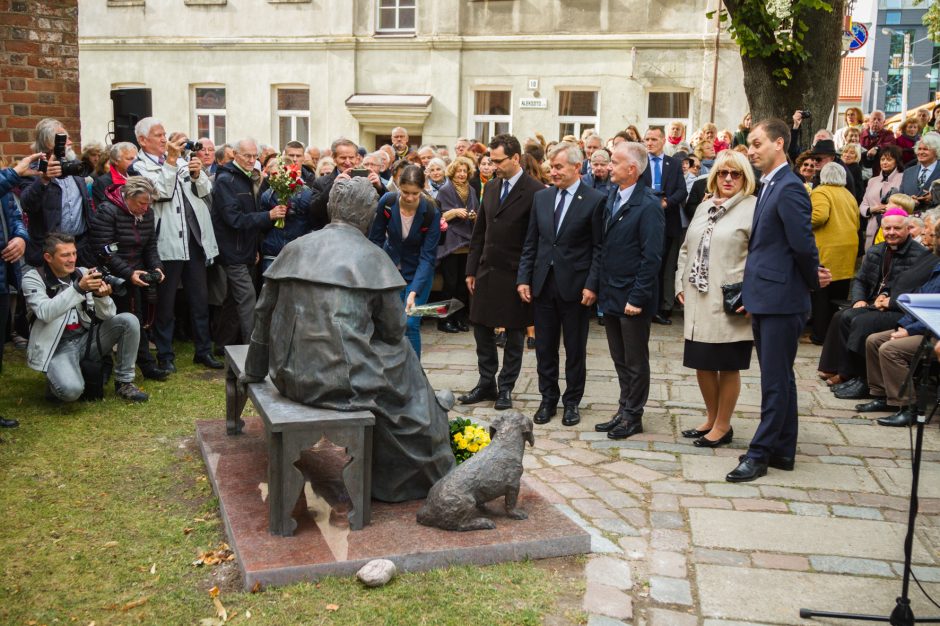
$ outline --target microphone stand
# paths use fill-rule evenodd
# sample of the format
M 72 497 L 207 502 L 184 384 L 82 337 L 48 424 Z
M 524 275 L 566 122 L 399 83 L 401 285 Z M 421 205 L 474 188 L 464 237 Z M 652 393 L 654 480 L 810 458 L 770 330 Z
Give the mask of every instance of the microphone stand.
M 916 619 L 911 608 L 909 594 L 914 529 L 918 510 L 918 490 L 924 428 L 940 407 L 940 395 L 937 396 L 929 416 L 925 415 L 930 377 L 930 357 L 933 347 L 932 341 L 933 335 L 927 331 L 911 363 L 909 376 L 900 390 L 900 397 L 904 396 L 907 389 L 916 383 L 917 389 L 916 433 L 912 464 L 912 480 L 907 531 L 904 543 L 904 565 L 901 595 L 896 598 L 896 606 L 889 616 L 820 611 L 801 608 L 798 615 L 802 618 L 825 617 L 835 619 L 849 619 L 859 621 L 886 622 L 894 626 L 913 626 L 917 623 L 940 623 L 940 617 L 922 618 Z

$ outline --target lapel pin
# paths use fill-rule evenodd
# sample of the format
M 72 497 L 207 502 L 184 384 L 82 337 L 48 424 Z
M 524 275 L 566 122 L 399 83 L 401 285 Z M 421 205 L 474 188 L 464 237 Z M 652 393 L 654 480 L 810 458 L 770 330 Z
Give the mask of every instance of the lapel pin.
M 578 195 L 577 198 L 578 200 L 582 199 L 582 196 Z

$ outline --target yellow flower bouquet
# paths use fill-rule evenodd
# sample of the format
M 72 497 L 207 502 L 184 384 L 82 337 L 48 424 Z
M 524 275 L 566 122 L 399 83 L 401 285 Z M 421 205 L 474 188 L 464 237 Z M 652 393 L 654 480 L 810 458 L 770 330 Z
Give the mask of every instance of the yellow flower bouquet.
M 490 437 L 488 431 L 468 419 L 458 418 L 449 422 L 451 439 L 451 446 L 458 465 L 490 444 Z

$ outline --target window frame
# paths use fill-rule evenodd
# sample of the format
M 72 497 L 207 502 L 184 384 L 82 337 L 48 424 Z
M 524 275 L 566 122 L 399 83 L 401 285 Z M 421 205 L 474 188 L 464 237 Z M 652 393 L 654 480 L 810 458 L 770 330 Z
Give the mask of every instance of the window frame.
M 191 88 L 192 100 L 191 131 L 192 129 L 191 138 L 196 139 L 203 136 L 199 130 L 199 117 L 204 115 L 208 116 L 207 132 L 206 136 L 210 138 L 214 144 L 219 145 L 226 143 L 228 138 L 227 117 L 227 88 L 225 84 L 209 84 L 193 84 Z M 222 89 L 225 95 L 225 106 L 220 109 L 201 108 L 197 106 L 198 99 L 197 94 L 197 89 Z M 215 123 L 216 119 L 220 114 L 224 120 L 223 126 L 225 137 L 220 141 L 216 136 L 216 127 Z
M 496 133 L 495 123 L 508 123 L 508 133 L 512 134 L 514 104 L 511 86 L 497 86 L 495 87 L 475 87 L 470 90 L 470 101 L 468 111 L 472 111 L 468 117 L 468 136 L 487 144 Z M 476 95 L 483 92 L 509 92 L 509 113 L 500 115 L 471 113 L 476 109 Z M 489 134 L 485 138 L 476 136 L 476 125 L 478 124 L 487 124 Z
M 695 90 L 691 88 L 686 88 L 664 87 L 662 88 L 650 88 L 646 90 L 645 95 L 646 104 L 645 108 L 646 118 L 646 124 L 648 128 L 657 127 L 661 127 L 667 129 L 670 123 L 677 120 L 685 124 L 687 129 L 693 128 L 692 120 L 694 119 Z M 649 101 L 650 95 L 656 93 L 679 93 L 688 94 L 689 100 L 687 117 L 651 117 L 649 109 L 650 102 Z
M 414 35 L 417 33 L 418 13 L 418 0 L 412 0 L 413 6 L 402 7 L 400 3 L 404 0 L 376 0 L 375 5 L 375 35 Z M 401 12 L 402 8 L 414 10 L 414 26 L 411 28 L 402 28 L 399 26 L 400 22 Z M 381 28 L 382 9 L 393 9 L 395 17 L 395 28 Z M 395 6 L 385 7 L 382 6 L 383 1 L 389 2 L 393 2 Z
M 564 135 L 561 131 L 561 124 L 574 124 L 574 136 L 580 139 L 584 124 L 593 124 L 593 129 L 595 133 L 600 134 L 601 100 L 601 91 L 599 87 L 570 87 L 566 88 L 557 88 L 556 95 L 558 105 L 556 109 L 557 125 L 559 132 L 559 142 Z M 596 98 L 596 111 L 594 116 L 562 115 L 560 110 L 562 99 L 562 92 L 590 92 L 595 94 Z
M 311 120 L 310 99 L 310 86 L 299 84 L 280 84 L 272 86 L 272 100 L 273 122 L 272 137 L 277 137 L 278 147 L 282 152 L 287 142 L 297 140 L 306 146 L 310 145 Z M 280 109 L 278 105 L 279 90 L 307 90 L 308 106 L 307 110 L 299 109 Z M 280 123 L 282 118 L 290 118 L 290 137 L 285 141 L 281 142 L 280 131 Z M 297 136 L 297 118 L 307 118 L 307 136 L 302 138 Z

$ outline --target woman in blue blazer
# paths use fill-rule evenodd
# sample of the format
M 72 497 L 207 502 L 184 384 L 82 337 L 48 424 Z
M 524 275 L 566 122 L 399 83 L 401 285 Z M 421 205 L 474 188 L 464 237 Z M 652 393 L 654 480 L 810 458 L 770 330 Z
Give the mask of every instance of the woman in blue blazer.
M 399 192 L 383 194 L 378 203 L 376 215 L 369 233 L 369 239 L 385 250 L 408 283 L 402 291 L 401 296 L 407 311 L 416 305 L 426 304 L 429 296 L 433 279 L 437 248 L 440 237 L 440 214 L 433 200 L 423 194 L 426 180 L 422 168 L 416 165 L 408 165 L 401 173 L 398 184 Z M 406 333 L 419 359 L 421 355 L 420 326 L 421 317 L 408 317 Z

